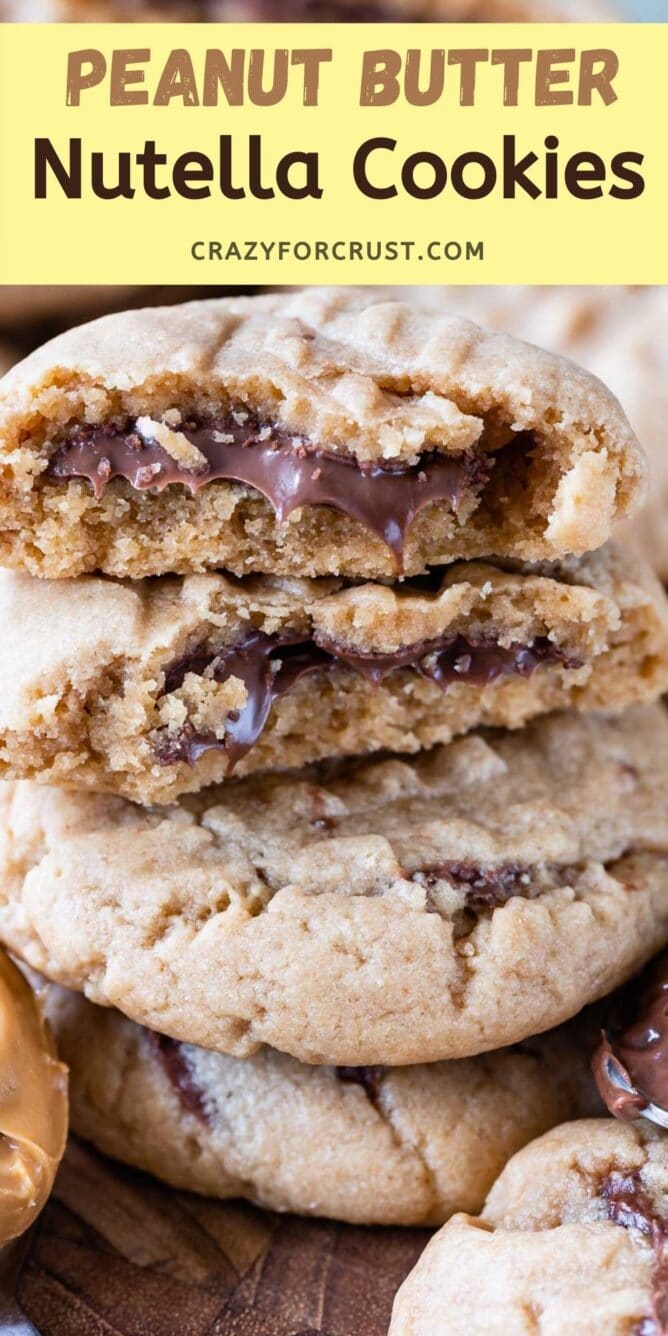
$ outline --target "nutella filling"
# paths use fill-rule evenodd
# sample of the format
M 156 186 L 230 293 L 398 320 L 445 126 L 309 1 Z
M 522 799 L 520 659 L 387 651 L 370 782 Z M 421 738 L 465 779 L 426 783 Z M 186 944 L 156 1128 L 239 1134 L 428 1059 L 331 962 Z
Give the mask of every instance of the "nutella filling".
M 207 461 L 200 466 L 186 467 L 155 440 L 144 440 L 133 424 L 125 428 L 78 428 L 50 459 L 45 476 L 53 480 L 87 479 L 99 499 L 112 478 L 123 478 L 137 491 L 160 491 L 172 484 L 180 483 L 194 493 L 217 479 L 254 487 L 272 506 L 280 524 L 301 506 L 328 506 L 365 526 L 385 542 L 400 563 L 409 525 L 417 513 L 431 502 L 447 501 L 456 516 L 466 494 L 478 493 L 489 478 L 495 461 L 492 455 L 470 451 L 456 455 L 426 452 L 415 465 L 362 464 L 353 459 L 312 449 L 305 440 L 270 425 L 261 425 L 242 412 L 202 424 L 191 422 L 179 424 L 178 431 Z
M 514 864 L 506 864 L 490 868 L 482 868 L 474 864 L 452 861 L 447 861 L 440 864 L 423 868 L 412 874 L 414 879 L 420 879 L 429 892 L 439 880 L 445 880 L 465 893 L 467 907 L 477 914 L 503 906 L 508 900 L 516 896 L 526 896 L 532 880 L 530 868 Z
M 228 714 L 222 739 L 213 732 L 198 732 L 188 723 L 175 732 L 160 729 L 155 738 L 156 755 L 163 765 L 183 761 L 193 765 L 210 749 L 226 752 L 230 770 L 250 750 L 263 731 L 273 703 L 285 695 L 302 677 L 313 672 L 345 668 L 360 674 L 376 685 L 396 670 L 411 669 L 445 690 L 455 682 L 465 682 L 482 688 L 509 674 L 528 678 L 541 664 L 559 664 L 568 668 L 580 667 L 579 661 L 569 657 L 546 637 L 536 638 L 531 645 L 513 644 L 505 647 L 492 640 L 450 634 L 385 654 L 351 652 L 331 642 L 254 632 L 240 643 L 213 653 L 202 646 L 166 668 L 164 695 L 179 689 L 188 673 L 207 676 L 220 683 L 232 677 L 242 680 L 248 695 L 243 709 Z
M 653 1253 L 652 1288 L 652 1311 L 634 1326 L 632 1336 L 665 1336 L 668 1332 L 668 1221 L 656 1212 L 638 1172 L 627 1174 L 611 1173 L 601 1185 L 600 1195 L 605 1204 L 607 1218 L 620 1226 L 637 1230 L 650 1239 Z
M 198 1118 L 202 1123 L 207 1124 L 210 1120 L 205 1095 L 195 1080 L 187 1052 L 182 1043 L 169 1037 L 150 1030 L 146 1030 L 152 1050 L 159 1060 L 184 1109 Z
M 382 1066 L 364 1066 L 358 1067 L 341 1066 L 334 1068 L 337 1079 L 347 1084 L 354 1084 L 360 1086 L 373 1107 L 377 1108 L 379 1103 L 380 1089 L 385 1070 Z
M 649 1112 L 660 1122 L 660 1111 L 668 1112 L 668 955 L 663 955 L 653 963 L 641 978 L 635 980 L 622 991 L 619 1004 L 593 1058 L 592 1066 L 599 1093 L 612 1114 L 621 1119 L 632 1120 Z

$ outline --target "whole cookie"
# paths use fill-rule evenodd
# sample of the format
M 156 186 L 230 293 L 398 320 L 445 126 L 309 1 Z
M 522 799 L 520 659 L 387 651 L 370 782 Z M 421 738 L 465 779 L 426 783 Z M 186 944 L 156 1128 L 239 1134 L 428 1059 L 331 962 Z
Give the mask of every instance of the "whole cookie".
M 301 581 L 259 576 L 237 580 L 218 574 L 125 583 L 87 576 L 74 581 L 36 581 L 28 575 L 0 572 L 0 774 L 113 792 L 144 802 L 165 802 L 231 775 L 302 765 L 319 759 L 380 750 L 413 753 L 483 724 L 519 728 L 533 717 L 557 708 L 620 710 L 668 690 L 668 601 L 650 571 L 610 544 L 592 557 L 509 570 L 490 562 L 456 563 L 432 574 L 429 584 L 350 585 L 339 580 Z
M 656 1336 L 665 1329 L 668 1300 L 668 1141 L 665 1134 L 641 1124 L 630 1126 L 607 1120 L 573 1122 L 554 1129 L 522 1150 L 510 1161 L 491 1190 L 481 1217 L 455 1215 L 429 1245 L 396 1297 L 389 1336 L 469 1336 L 478 1332 L 525 1336 L 538 1330 L 546 1336 L 585 1332 L 594 1336 Z
M 398 1224 L 442 1223 L 455 1210 L 480 1210 L 489 1186 L 512 1153 L 554 1124 L 599 1108 L 586 1060 L 594 1037 L 584 1020 L 512 1049 L 468 1060 L 398 1069 L 313 1067 L 266 1048 L 249 1059 L 236 1059 L 175 1042 L 136 1025 L 111 1009 L 94 1007 L 79 995 L 47 984 L 42 995 L 62 1056 L 70 1066 L 72 1128 L 106 1153 L 151 1172 L 174 1186 L 218 1197 L 244 1196 L 273 1209 L 328 1216 L 357 1223 Z
M 311 1063 L 397 1065 L 466 1056 L 514 1042 L 558 1024 L 615 987 L 664 944 L 668 931 L 668 869 L 665 816 L 668 799 L 668 713 L 658 706 L 628 709 L 620 718 L 553 714 L 517 733 L 476 734 L 413 759 L 339 763 L 334 769 L 236 780 L 162 809 L 141 807 L 110 796 L 65 792 L 27 782 L 0 786 L 0 936 L 36 970 L 175 1038 L 244 1057 L 264 1042 Z
M 370 578 L 423 573 L 428 566 L 492 554 L 524 560 L 551 559 L 596 549 L 607 540 L 613 522 L 631 512 L 644 494 L 645 459 L 615 399 L 598 381 L 569 362 L 503 335 L 485 333 L 469 322 L 355 289 L 304 290 L 298 293 L 196 302 L 106 317 L 54 339 L 7 374 L 0 385 L 0 561 L 46 577 L 69 577 L 92 569 L 127 577 L 211 569 L 305 576 L 336 575 Z

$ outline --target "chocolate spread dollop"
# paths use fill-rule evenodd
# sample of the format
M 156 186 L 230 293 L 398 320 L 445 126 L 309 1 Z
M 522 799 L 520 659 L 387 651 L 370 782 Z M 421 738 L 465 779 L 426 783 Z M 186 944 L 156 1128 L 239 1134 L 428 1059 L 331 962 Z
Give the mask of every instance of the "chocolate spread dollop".
M 641 1117 L 651 1104 L 668 1113 L 668 953 L 658 958 L 639 979 L 634 980 L 622 991 L 617 1007 L 594 1055 L 592 1066 L 598 1090 L 609 1111 L 618 1118 L 629 1120 Z
M 649 1237 L 653 1254 L 651 1312 L 637 1323 L 633 1330 L 633 1336 L 666 1336 L 668 1329 L 668 1221 L 656 1211 L 637 1171 L 627 1174 L 612 1172 L 601 1184 L 600 1195 L 605 1205 L 607 1219 L 626 1228 L 632 1228 Z
M 456 515 L 466 494 L 479 493 L 491 474 L 495 458 L 488 453 L 469 451 L 454 455 L 428 451 L 412 466 L 357 462 L 354 458 L 316 450 L 302 437 L 295 436 L 274 425 L 263 425 L 243 413 L 219 418 L 205 424 L 194 422 L 180 424 L 177 431 L 199 450 L 207 462 L 198 467 L 186 467 L 155 440 L 145 440 L 133 423 L 124 428 L 77 428 L 50 459 L 45 475 L 52 479 L 87 479 L 99 499 L 112 478 L 124 478 L 136 491 L 161 491 L 172 483 L 186 486 L 192 493 L 217 480 L 240 483 L 256 489 L 271 503 L 280 524 L 301 506 L 327 506 L 359 522 L 382 539 L 401 562 L 407 529 L 417 513 L 431 502 L 446 501 Z
M 515 644 L 503 647 L 492 639 L 472 638 L 449 634 L 386 654 L 352 652 L 333 642 L 253 632 L 241 642 L 214 653 L 202 646 L 168 666 L 165 672 L 165 695 L 180 688 L 187 673 L 206 674 L 219 683 L 233 677 L 241 679 L 246 687 L 247 699 L 243 709 L 228 714 L 222 739 L 213 732 L 197 732 L 189 723 L 175 732 L 160 730 L 155 739 L 156 756 L 164 765 L 182 761 L 193 765 L 210 749 L 225 751 L 231 769 L 247 753 L 261 735 L 274 702 L 284 696 L 301 677 L 311 673 L 345 667 L 378 684 L 388 675 L 400 669 L 411 669 L 445 689 L 457 681 L 483 687 L 508 674 L 528 677 L 542 664 L 558 663 L 570 668 L 580 665 L 545 637 L 538 637 L 531 645 Z

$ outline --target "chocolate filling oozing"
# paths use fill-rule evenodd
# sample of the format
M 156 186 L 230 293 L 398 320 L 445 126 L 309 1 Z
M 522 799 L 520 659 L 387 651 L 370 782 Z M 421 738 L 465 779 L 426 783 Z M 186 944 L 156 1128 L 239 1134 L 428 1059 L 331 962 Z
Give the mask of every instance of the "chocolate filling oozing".
M 362 464 L 351 458 L 315 450 L 303 439 L 274 426 L 263 426 L 240 412 L 241 423 L 232 415 L 204 424 L 193 422 L 180 424 L 178 430 L 208 461 L 199 468 L 185 468 L 156 441 L 145 441 L 132 425 L 124 428 L 79 428 L 52 455 L 44 476 L 53 480 L 87 479 L 99 499 L 112 478 L 124 478 L 136 491 L 160 491 L 172 484 L 183 484 L 193 493 L 218 480 L 245 484 L 260 492 L 273 507 L 279 524 L 301 506 L 328 506 L 357 521 L 383 540 L 401 563 L 407 530 L 415 515 L 430 502 L 447 501 L 456 516 L 466 494 L 478 493 L 487 481 L 495 463 L 492 455 L 471 451 L 452 456 L 429 451 L 413 466 Z
M 195 1079 L 184 1047 L 180 1042 L 169 1037 L 150 1030 L 146 1030 L 151 1048 L 161 1064 L 184 1109 L 198 1118 L 202 1123 L 207 1124 L 210 1120 L 205 1096 Z
M 626 1228 L 633 1228 L 650 1238 L 653 1254 L 652 1285 L 652 1311 L 633 1327 L 632 1336 L 666 1336 L 668 1329 L 668 1221 L 656 1212 L 637 1172 L 629 1174 L 612 1173 L 601 1184 L 600 1195 L 605 1204 L 607 1219 Z
M 373 1107 L 378 1109 L 380 1096 L 380 1089 L 385 1070 L 382 1066 L 364 1066 L 358 1067 L 341 1066 L 334 1068 L 337 1079 L 346 1084 L 354 1084 L 360 1086 Z
M 619 1003 L 594 1056 L 592 1066 L 599 1093 L 612 1115 L 630 1121 L 642 1115 L 650 1104 L 668 1112 L 668 954 L 653 962 L 642 977 L 633 981 L 622 992 Z
M 469 639 L 459 635 L 447 635 L 386 654 L 348 652 L 344 647 L 322 640 L 293 638 L 254 632 L 241 643 L 221 649 L 216 655 L 205 648 L 197 649 L 170 665 L 165 672 L 164 695 L 179 689 L 188 673 L 206 674 L 219 683 L 233 676 L 243 681 L 248 695 L 243 709 L 228 713 L 222 739 L 212 731 L 198 732 L 188 723 L 175 732 L 160 729 L 155 738 L 155 751 L 160 762 L 167 765 L 182 761 L 193 765 L 210 749 L 226 752 L 230 770 L 251 748 L 262 733 L 273 703 L 287 694 L 299 679 L 313 672 L 347 668 L 362 675 L 376 685 L 392 672 L 402 669 L 412 669 L 444 690 L 457 681 L 484 687 L 509 674 L 528 677 L 542 664 L 560 664 L 568 668 L 580 667 L 580 661 L 566 655 L 546 637 L 538 637 L 531 645 L 513 644 L 505 647 L 490 639 Z
M 445 880 L 464 893 L 466 898 L 466 906 L 476 914 L 501 907 L 510 899 L 517 896 L 526 896 L 531 883 L 531 871 L 528 867 L 515 864 L 506 864 L 490 868 L 482 868 L 474 864 L 454 861 L 446 861 L 437 865 L 432 865 L 414 872 L 412 876 L 426 886 L 428 895 L 439 880 Z

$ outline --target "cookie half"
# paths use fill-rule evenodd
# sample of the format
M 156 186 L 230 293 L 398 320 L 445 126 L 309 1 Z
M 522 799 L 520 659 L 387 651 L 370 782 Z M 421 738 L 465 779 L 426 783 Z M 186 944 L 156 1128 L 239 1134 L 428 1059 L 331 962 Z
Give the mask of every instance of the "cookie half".
M 92 570 L 132 577 L 216 568 L 306 576 L 335 575 L 372 578 L 421 573 L 431 566 L 490 553 L 524 560 L 551 559 L 596 549 L 608 539 L 612 522 L 632 511 L 644 492 L 645 458 L 617 402 L 601 383 L 569 362 L 503 335 L 485 333 L 469 322 L 357 290 L 329 289 L 259 297 L 203 301 L 109 316 L 58 337 L 11 370 L 0 386 L 0 561 L 44 576 L 65 577 Z
M 668 935 L 668 714 L 657 706 L 631 709 L 617 719 L 570 714 L 548 716 L 518 733 L 475 734 L 413 759 L 341 764 L 327 771 L 248 778 L 205 790 L 169 808 L 145 809 L 116 797 L 60 791 L 28 782 L 0 785 L 0 938 L 45 975 L 174 1038 L 245 1057 L 265 1042 L 310 1063 L 398 1065 L 466 1056 L 506 1045 L 555 1026 L 619 984 L 664 944 Z
M 327 1216 L 357 1223 L 440 1224 L 456 1210 L 481 1210 L 486 1193 L 508 1158 L 525 1143 L 567 1117 L 580 1116 L 599 1107 L 586 1059 L 594 1034 L 577 1022 L 517 1048 L 468 1060 L 397 1069 L 312 1067 L 266 1048 L 249 1059 L 237 1059 L 173 1041 L 130 1022 L 113 1009 L 94 1007 L 78 994 L 47 984 L 42 995 L 61 1055 L 71 1068 L 72 1129 L 108 1154 L 155 1174 L 174 1186 L 218 1197 L 244 1196 L 272 1209 Z
M 455 1336 L 494 1332 L 517 1336 L 536 1330 L 547 1333 L 586 1332 L 594 1336 L 652 1336 L 664 1330 L 668 1291 L 668 1141 L 665 1134 L 641 1124 L 630 1126 L 604 1119 L 566 1124 L 551 1131 L 515 1155 L 493 1187 L 480 1218 L 457 1214 L 431 1242 L 396 1297 L 389 1336 Z
M 591 557 L 548 566 L 507 569 L 487 562 L 456 563 L 432 574 L 431 583 L 350 586 L 336 580 L 306 581 L 252 577 L 236 580 L 217 574 L 119 584 L 90 576 L 71 581 L 34 581 L 30 576 L 0 572 L 0 766 L 3 774 L 114 792 L 144 802 L 164 802 L 227 777 L 381 749 L 409 753 L 441 743 L 480 724 L 518 728 L 535 715 L 566 707 L 616 709 L 655 698 L 668 687 L 668 602 L 650 571 L 610 545 Z

